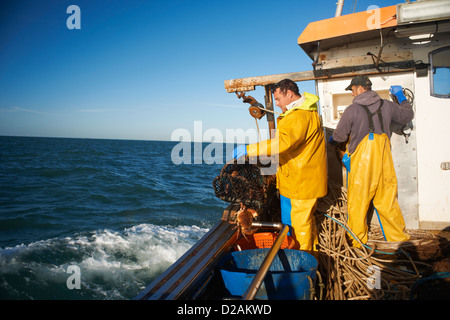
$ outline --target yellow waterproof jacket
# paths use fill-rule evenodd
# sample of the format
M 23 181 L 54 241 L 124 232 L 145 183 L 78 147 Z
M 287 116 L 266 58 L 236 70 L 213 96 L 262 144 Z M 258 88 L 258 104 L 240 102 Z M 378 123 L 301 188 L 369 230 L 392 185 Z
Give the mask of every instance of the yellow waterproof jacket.
M 274 138 L 255 144 L 247 145 L 247 152 L 250 157 L 263 156 L 278 155 L 277 186 L 281 195 L 291 199 L 309 199 L 322 197 L 326 195 L 327 191 L 327 174 L 326 151 L 324 134 L 320 118 L 317 112 L 317 101 L 320 99 L 316 96 L 305 92 L 303 95 L 304 100 L 296 104 L 289 110 L 280 115 L 277 120 L 277 129 Z

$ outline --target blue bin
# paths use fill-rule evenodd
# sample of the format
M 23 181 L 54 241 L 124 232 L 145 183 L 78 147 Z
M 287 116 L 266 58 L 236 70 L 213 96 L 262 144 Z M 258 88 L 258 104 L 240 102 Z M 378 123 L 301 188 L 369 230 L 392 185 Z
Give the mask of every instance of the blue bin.
M 278 253 L 270 267 L 262 284 L 254 299 L 271 300 L 310 300 L 311 279 L 314 286 L 318 263 L 315 257 L 303 251 L 288 249 L 281 249 Z M 270 249 L 266 248 L 232 252 L 224 257 L 219 263 L 219 267 L 225 287 L 232 296 L 243 296 L 247 290 L 254 277 Z

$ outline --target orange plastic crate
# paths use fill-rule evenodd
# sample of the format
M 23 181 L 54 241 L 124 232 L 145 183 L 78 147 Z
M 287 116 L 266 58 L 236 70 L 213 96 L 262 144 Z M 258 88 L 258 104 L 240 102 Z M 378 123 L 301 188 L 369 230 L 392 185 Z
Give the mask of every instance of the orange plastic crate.
M 257 233 L 243 237 L 236 242 L 234 246 L 235 251 L 247 250 L 256 249 L 271 248 L 276 239 L 278 235 L 277 233 L 267 232 Z M 290 236 L 286 236 L 281 246 L 281 249 L 288 249 L 292 248 L 295 244 L 294 240 Z

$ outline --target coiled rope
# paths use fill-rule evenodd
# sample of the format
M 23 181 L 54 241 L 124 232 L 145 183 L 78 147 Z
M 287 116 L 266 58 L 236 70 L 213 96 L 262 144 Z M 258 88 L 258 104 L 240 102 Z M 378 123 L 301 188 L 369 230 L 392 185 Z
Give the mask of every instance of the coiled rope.
M 423 279 L 423 274 L 432 267 L 431 262 L 433 258 L 439 258 L 440 253 L 439 248 L 442 238 L 423 231 L 407 230 L 413 244 L 409 246 L 405 243 L 389 243 L 384 241 L 380 226 L 371 224 L 368 243 L 364 244 L 352 233 L 347 224 L 347 202 L 346 189 L 329 180 L 329 190 L 327 196 L 319 200 L 317 211 L 324 213 L 317 216 L 319 233 L 319 270 L 325 286 L 324 300 L 400 300 L 411 299 L 411 290 L 419 280 Z M 429 255 L 426 261 L 419 259 L 417 253 L 424 244 L 428 245 L 433 254 Z M 350 236 L 354 238 L 361 244 L 360 248 L 351 246 Z

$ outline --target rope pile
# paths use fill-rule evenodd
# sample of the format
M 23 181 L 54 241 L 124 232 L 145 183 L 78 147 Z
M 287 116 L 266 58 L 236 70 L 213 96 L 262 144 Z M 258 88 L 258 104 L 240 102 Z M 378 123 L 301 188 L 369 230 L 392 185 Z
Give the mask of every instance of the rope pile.
M 323 280 L 324 292 L 323 300 L 404 300 L 418 297 L 418 284 L 426 278 L 431 272 L 434 278 L 438 273 L 444 281 L 450 279 L 448 271 L 433 273 L 433 262 L 448 257 L 448 240 L 423 231 L 407 230 L 412 240 L 405 243 L 384 242 L 381 227 L 371 224 L 369 234 L 369 242 L 365 245 L 360 242 L 361 248 L 350 246 L 350 237 L 357 239 L 351 232 L 347 224 L 347 204 L 346 189 L 330 181 L 328 195 L 318 201 L 318 212 L 326 213 L 317 217 L 319 232 L 319 272 Z

